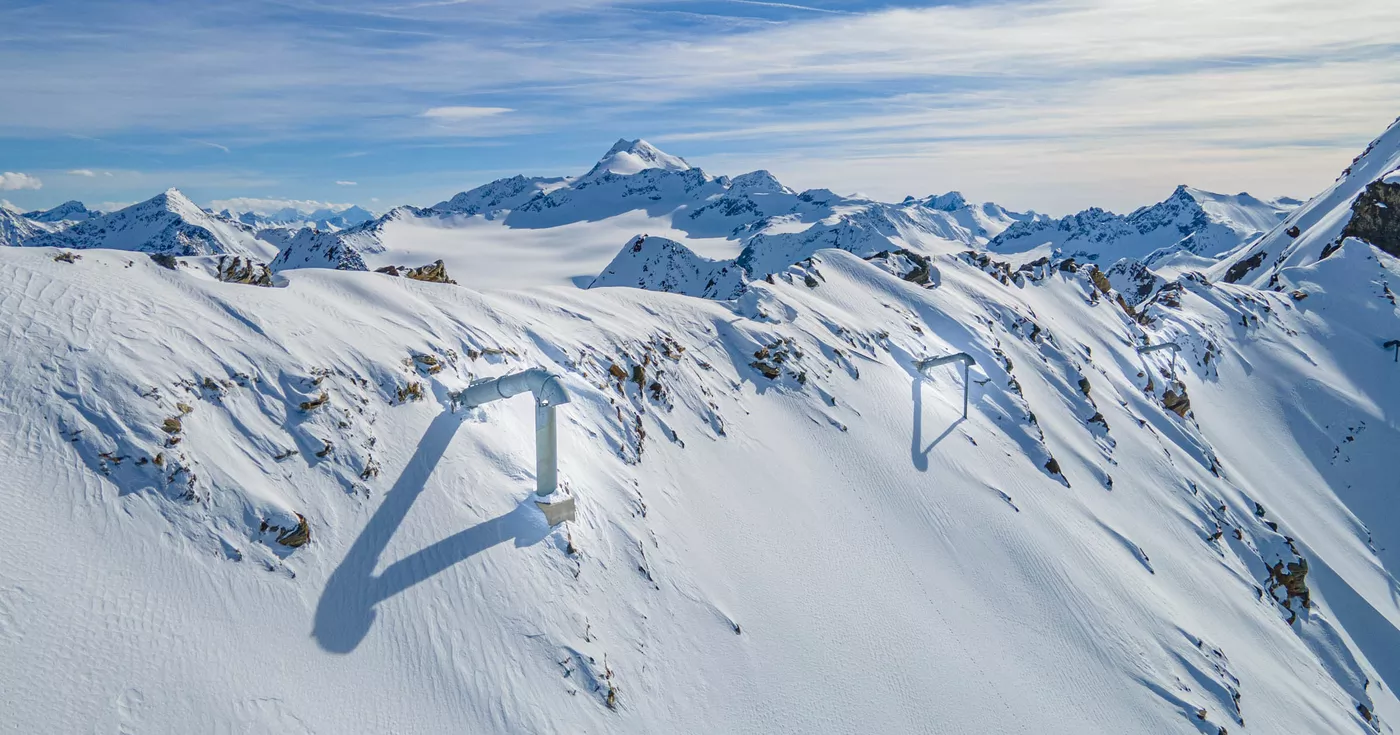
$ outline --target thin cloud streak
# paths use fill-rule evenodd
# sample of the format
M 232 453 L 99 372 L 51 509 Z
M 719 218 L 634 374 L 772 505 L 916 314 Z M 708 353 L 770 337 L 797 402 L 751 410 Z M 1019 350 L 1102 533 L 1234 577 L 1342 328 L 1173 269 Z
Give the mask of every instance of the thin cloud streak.
M 1390 0 L 1355 0 L 1340 8 L 1303 0 L 1185 0 L 1175 4 L 1097 0 L 1044 0 L 886 9 L 836 16 L 847 9 L 762 0 L 722 0 L 710 6 L 748 6 L 763 18 L 692 18 L 690 27 L 665 16 L 695 10 L 698 2 L 561 0 L 524 6 L 502 0 L 386 6 L 356 0 L 337 7 L 305 2 L 259 2 L 238 11 L 211 5 L 189 13 L 132 2 L 104 12 L 101 34 L 71 32 L 62 18 L 40 14 L 0 50 L 0 64 L 34 71 L 0 79 L 0 97 L 30 101 L 0 109 L 0 137 L 146 136 L 132 145 L 152 149 L 158 136 L 171 136 L 239 155 L 261 145 L 338 140 L 342 150 L 378 150 L 387 145 L 500 150 L 481 169 L 507 165 L 506 154 L 544 141 L 583 146 L 591 139 L 641 136 L 676 146 L 678 155 L 760 166 L 795 154 L 830 161 L 828 186 L 877 190 L 872 160 L 902 171 L 886 177 L 909 181 L 928 165 L 902 162 L 926 149 L 949 165 L 1011 169 L 1034 146 L 1063 151 L 1066 165 L 1100 167 L 1104 197 L 1141 193 L 1106 156 L 1138 153 L 1159 179 L 1178 172 L 1163 150 L 1236 151 L 1271 146 L 1276 159 L 1303 148 L 1337 150 L 1364 144 L 1396 111 L 1387 109 L 1400 95 L 1400 6 Z M 954 145 L 980 151 L 981 163 L 949 152 Z M 1288 190 L 1304 194 L 1317 177 L 1309 172 Z M 365 30 L 363 17 L 381 18 L 383 27 Z M 320 171 L 315 180 L 324 187 L 338 172 Z

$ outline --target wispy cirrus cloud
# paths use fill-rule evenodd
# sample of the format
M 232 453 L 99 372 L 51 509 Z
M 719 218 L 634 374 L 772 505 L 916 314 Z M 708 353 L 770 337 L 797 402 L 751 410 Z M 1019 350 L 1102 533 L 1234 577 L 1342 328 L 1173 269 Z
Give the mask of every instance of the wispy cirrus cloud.
M 514 111 L 510 108 L 500 107 L 445 106 L 430 108 L 423 112 L 422 116 L 431 120 L 450 121 L 473 120 L 505 114 Z
M 180 6 L 64 0 L 0 13 L 15 20 L 0 47 L 0 63 L 33 72 L 0 78 L 0 96 L 32 102 L 0 109 L 0 154 L 7 136 L 175 137 L 231 154 L 288 143 L 278 165 L 307 167 L 307 180 L 337 180 L 316 170 L 320 160 L 409 144 L 391 162 L 409 172 L 461 166 L 450 157 L 428 153 L 470 137 L 496 146 L 471 149 L 474 168 L 516 170 L 549 164 L 559 174 L 585 162 L 614 137 L 644 135 L 706 165 L 776 168 L 803 184 L 859 189 L 886 196 L 957 186 L 989 199 L 1040 193 L 1016 205 L 1067 208 L 1095 202 L 1126 208 L 1184 180 L 1230 180 L 1227 164 L 1242 182 L 1273 183 L 1274 193 L 1314 191 L 1395 114 L 1392 101 L 1400 98 L 1400 6 L 1391 0 L 1353 0 L 1343 5 L 1299 0 L 1182 0 L 1176 4 L 1112 0 L 1005 0 L 904 8 L 853 0 L 573 0 L 386 3 L 357 0 L 332 5 L 298 0 L 256 1 L 233 8 L 205 1 Z M 299 152 L 325 141 L 342 145 L 322 156 Z M 1146 169 L 1125 174 L 1122 156 L 1139 158 Z M 1056 186 L 1067 177 L 1084 183 L 1082 190 Z M 92 28 L 73 28 L 82 10 Z

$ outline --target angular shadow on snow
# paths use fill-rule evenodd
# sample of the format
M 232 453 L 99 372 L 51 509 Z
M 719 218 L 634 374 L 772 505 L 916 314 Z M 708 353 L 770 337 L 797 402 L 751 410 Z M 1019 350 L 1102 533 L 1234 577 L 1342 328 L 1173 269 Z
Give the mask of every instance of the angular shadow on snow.
M 445 411 L 434 419 L 400 476 L 338 566 L 329 577 L 317 607 L 312 634 L 322 648 L 333 653 L 350 653 L 365 639 L 376 617 L 375 605 L 495 545 L 513 539 L 517 548 L 532 545 L 548 536 L 549 527 L 527 497 L 511 511 L 446 538 L 389 565 L 381 574 L 375 574 L 381 555 L 413 505 L 453 438 L 459 418 Z
M 960 416 L 926 447 L 922 446 L 922 425 L 923 421 L 922 402 L 922 389 L 924 382 L 923 378 L 916 376 L 911 382 L 912 401 L 913 409 L 911 445 L 911 459 L 916 469 L 922 472 L 927 472 L 929 465 L 928 456 L 932 450 L 956 428 L 964 419 Z

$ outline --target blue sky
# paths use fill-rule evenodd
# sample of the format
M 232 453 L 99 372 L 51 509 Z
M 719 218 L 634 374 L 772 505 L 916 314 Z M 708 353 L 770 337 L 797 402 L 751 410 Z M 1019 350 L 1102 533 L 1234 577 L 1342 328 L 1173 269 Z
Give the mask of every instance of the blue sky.
M 175 185 L 203 204 L 247 198 L 356 203 L 380 210 L 402 203 L 426 205 L 502 175 L 581 173 L 619 137 L 641 137 L 716 174 L 767 168 L 795 188 L 824 187 L 892 199 L 958 189 L 972 198 L 1056 213 L 1097 205 L 1123 210 L 1165 197 L 1178 182 L 1226 192 L 1308 196 L 1324 186 L 1400 112 L 1400 4 L 1390 0 L 1349 0 L 1342 9 L 1310 0 L 1059 0 L 933 3 L 729 0 L 255 0 L 244 2 L 141 0 L 0 0 L 0 196 L 26 209 L 79 198 L 93 205 L 133 202 Z

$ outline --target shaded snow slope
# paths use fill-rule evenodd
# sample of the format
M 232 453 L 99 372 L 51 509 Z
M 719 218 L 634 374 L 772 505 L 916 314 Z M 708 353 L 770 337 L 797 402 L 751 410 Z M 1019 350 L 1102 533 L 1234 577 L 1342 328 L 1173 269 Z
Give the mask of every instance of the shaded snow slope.
M 1094 208 L 1056 220 L 1043 219 L 1012 225 L 991 240 L 986 248 L 997 253 L 1019 253 L 1041 248 L 1064 256 L 1110 263 L 1122 257 L 1136 258 L 1149 264 L 1166 263 L 1179 256 L 1217 258 L 1275 227 L 1294 206 L 1285 201 L 1263 201 L 1246 194 L 1222 195 L 1180 185 L 1169 198 L 1152 206 L 1141 208 L 1126 216 Z
M 171 189 L 153 198 L 118 211 L 80 221 L 61 231 L 46 234 L 27 241 L 26 245 L 82 249 L 101 248 L 178 255 L 240 255 L 266 260 L 276 255 L 276 247 L 257 239 L 245 225 L 207 212 L 196 205 L 176 189 Z
M 626 288 L 541 288 L 496 293 L 361 272 L 284 270 L 280 289 L 221 283 L 200 269 L 169 270 L 126 253 L 93 249 L 71 264 L 44 248 L 0 249 L 0 437 L 0 530 L 9 563 L 0 568 L 0 659 L 37 664 L 0 667 L 8 719 L 60 731 L 730 732 L 1343 733 L 1389 732 L 1400 711 L 1389 685 L 1400 679 L 1396 489 L 1395 366 L 1366 340 L 1398 315 L 1383 295 L 1348 286 L 1369 251 L 1350 248 L 1320 265 L 1307 299 L 1190 279 L 1165 284 L 1127 310 L 1094 269 L 1040 263 L 1014 272 L 992 261 L 936 255 L 937 287 L 920 288 L 840 250 L 820 250 L 800 275 L 784 270 L 729 303 Z M 448 393 L 476 379 L 539 365 L 559 372 L 575 399 L 561 408 L 560 476 L 580 507 L 577 522 L 550 531 L 526 499 L 533 486 L 533 409 L 524 398 L 453 412 Z M 958 351 L 974 356 L 970 413 L 962 420 L 962 375 L 948 367 L 918 379 L 915 360 Z M 1180 341 L 1182 353 L 1139 355 L 1137 344 Z

